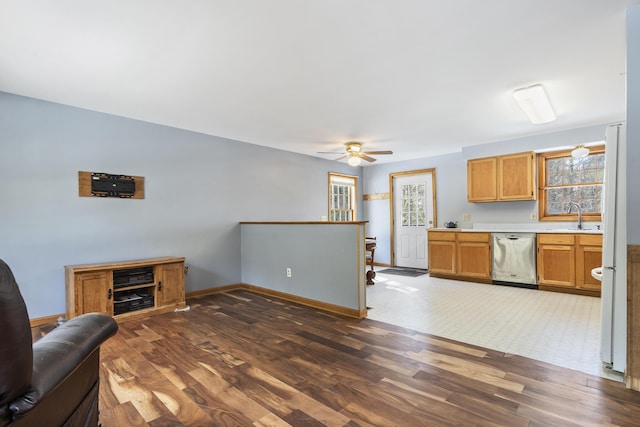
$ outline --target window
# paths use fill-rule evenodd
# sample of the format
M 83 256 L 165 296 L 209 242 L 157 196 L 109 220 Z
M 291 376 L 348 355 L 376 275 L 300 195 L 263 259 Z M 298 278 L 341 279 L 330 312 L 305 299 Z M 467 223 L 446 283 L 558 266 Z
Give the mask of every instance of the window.
M 357 218 L 357 177 L 354 176 L 329 173 L 329 221 L 343 222 L 346 221 L 355 221 Z
M 590 147 L 590 154 L 582 158 L 572 158 L 569 150 L 544 153 L 538 154 L 539 204 L 539 219 L 557 221 L 570 220 L 574 221 L 578 218 L 575 209 L 568 213 L 571 202 L 579 203 L 584 220 L 600 221 L 602 204 L 604 172 L 604 159 L 605 155 L 604 146 Z
M 402 184 L 402 205 L 401 210 L 402 226 L 408 227 L 425 226 L 425 208 L 424 204 L 425 196 L 425 184 Z

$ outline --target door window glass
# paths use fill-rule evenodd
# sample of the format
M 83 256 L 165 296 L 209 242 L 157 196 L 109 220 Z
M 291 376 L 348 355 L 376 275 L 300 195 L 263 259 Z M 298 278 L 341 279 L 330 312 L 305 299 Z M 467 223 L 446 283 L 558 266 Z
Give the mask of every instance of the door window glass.
M 402 205 L 401 217 L 402 219 L 402 225 L 406 227 L 412 227 L 425 226 L 425 208 L 424 204 L 425 196 L 425 184 L 404 184 L 401 191 Z

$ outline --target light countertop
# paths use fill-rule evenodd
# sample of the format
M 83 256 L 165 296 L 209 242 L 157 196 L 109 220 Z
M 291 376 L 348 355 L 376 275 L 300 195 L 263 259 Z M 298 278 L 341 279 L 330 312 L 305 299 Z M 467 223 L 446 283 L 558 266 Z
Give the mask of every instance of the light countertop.
M 550 229 L 518 227 L 512 228 L 434 228 L 429 230 L 438 231 L 467 232 L 485 232 L 498 233 L 496 232 L 505 233 L 526 233 L 549 234 L 553 233 L 558 234 L 602 234 L 604 230 L 592 229 L 571 229 L 567 228 L 563 229 Z

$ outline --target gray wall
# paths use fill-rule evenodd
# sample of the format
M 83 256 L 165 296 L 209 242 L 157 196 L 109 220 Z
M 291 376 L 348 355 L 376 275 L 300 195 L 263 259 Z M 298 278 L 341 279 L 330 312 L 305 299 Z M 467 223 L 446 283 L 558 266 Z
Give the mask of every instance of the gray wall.
M 364 239 L 364 224 L 343 223 L 324 223 L 320 224 L 241 224 L 241 250 L 242 282 L 260 287 L 360 311 L 366 309 L 365 300 L 366 292 L 365 288 Z M 292 268 L 292 277 L 286 277 L 286 268 Z
M 610 124 L 604 124 L 577 129 L 466 147 L 461 152 L 445 155 L 366 167 L 363 172 L 363 194 L 389 193 L 389 173 L 434 168 L 436 180 L 436 209 L 437 226 L 442 226 L 447 221 L 457 221 L 461 227 L 470 228 L 475 223 L 537 223 L 537 219 L 531 219 L 531 213 L 537 214 L 538 205 L 536 201 L 481 203 L 468 203 L 467 198 L 466 167 L 467 159 L 550 148 L 577 145 L 591 142 L 604 141 L 606 128 Z M 369 221 L 367 234 L 377 236 L 376 262 L 390 263 L 390 215 L 389 200 L 364 201 L 364 219 Z M 470 214 L 471 221 L 463 222 L 463 214 Z
M 640 166 L 640 45 L 640 4 L 627 9 L 627 166 L 627 243 L 631 245 L 640 245 L 640 240 L 640 202 Z
M 0 92 L 0 257 L 8 263 L 17 279 L 32 318 L 65 313 L 63 265 L 165 256 L 185 256 L 190 269 L 186 279 L 186 292 L 241 282 L 239 221 L 316 221 L 327 214 L 327 175 L 329 171 L 359 175 L 361 170 L 344 164 L 80 109 Z M 90 171 L 145 176 L 145 200 L 78 197 L 78 171 Z

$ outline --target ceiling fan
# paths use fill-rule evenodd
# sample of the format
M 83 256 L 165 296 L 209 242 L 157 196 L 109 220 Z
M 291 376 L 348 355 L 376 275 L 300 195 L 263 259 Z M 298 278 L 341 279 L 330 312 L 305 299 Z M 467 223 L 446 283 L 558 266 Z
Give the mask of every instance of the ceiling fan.
M 374 151 L 363 151 L 362 147 L 362 143 L 354 141 L 349 142 L 345 143 L 346 149 L 346 153 L 342 156 L 334 160 L 339 161 L 345 158 L 348 158 L 348 164 L 352 166 L 356 166 L 360 165 L 362 159 L 368 162 L 374 162 L 377 160 L 369 155 L 389 155 L 394 153 L 390 150 Z M 319 154 L 340 154 L 342 153 L 328 152 L 319 152 Z

